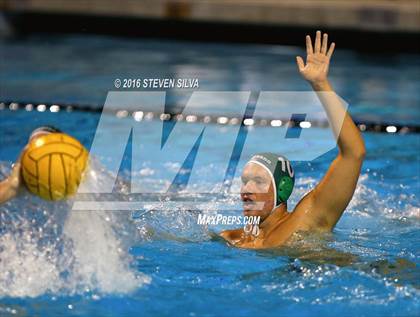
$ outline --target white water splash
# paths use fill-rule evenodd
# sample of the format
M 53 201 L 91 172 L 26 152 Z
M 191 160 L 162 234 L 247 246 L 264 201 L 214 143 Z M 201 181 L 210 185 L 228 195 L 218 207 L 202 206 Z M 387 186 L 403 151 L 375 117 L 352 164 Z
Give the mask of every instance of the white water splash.
M 0 297 L 25 297 L 27 296 L 32 297 L 41 295 L 48 291 L 55 293 L 61 288 L 60 278 L 56 263 L 56 258 L 57 254 L 51 253 L 51 248 L 40 249 L 36 242 L 27 239 L 23 236 L 17 236 L 7 233 L 0 236 L 0 242 L 1 250 L 0 254 L 1 258 L 0 267 Z
M 127 250 L 139 237 L 144 240 L 165 239 L 179 239 L 183 241 L 204 241 L 209 239 L 208 230 L 195 224 L 196 215 L 187 210 L 166 210 L 162 201 L 162 210 L 148 212 L 143 220 L 130 225 L 128 215 L 121 212 L 87 211 L 81 212 L 71 211 L 71 202 L 49 203 L 27 193 L 14 202 L 8 203 L 0 207 L 0 297 L 9 296 L 13 297 L 38 296 L 46 293 L 59 294 L 79 294 L 88 291 L 102 293 L 124 293 L 131 292 L 151 281 L 149 277 L 131 267 L 132 259 Z M 360 177 L 355 194 L 347 209 L 345 214 L 367 217 L 382 215 L 389 219 L 402 216 L 417 219 L 419 215 L 419 208 L 415 206 L 417 200 L 408 201 L 390 191 L 384 198 L 369 186 L 369 174 L 365 174 Z M 314 178 L 297 178 L 296 187 L 290 200 L 290 210 L 303 195 L 314 187 L 318 181 Z M 96 171 L 94 180 L 89 186 L 100 186 L 109 176 L 103 169 L 93 165 L 92 171 Z M 164 180 L 151 177 L 145 179 L 145 184 L 159 184 Z M 402 208 L 390 213 L 389 208 L 396 208 L 395 201 L 406 200 Z M 46 220 L 40 224 L 32 219 L 39 214 L 45 215 Z M 122 183 L 118 183 L 118 191 L 124 193 L 129 189 Z M 226 203 L 239 202 L 239 197 L 226 199 Z M 212 184 L 203 184 L 203 191 L 212 188 Z M 67 217 L 59 217 L 59 211 L 65 211 Z
M 73 254 L 74 260 L 71 272 L 72 289 L 79 289 L 82 287 L 89 290 L 98 289 L 102 292 L 107 293 L 125 293 L 133 291 L 143 284 L 150 282 L 149 278 L 141 273 L 137 273 L 130 269 L 129 262 L 130 257 L 119 239 L 121 239 L 114 231 L 107 217 L 101 211 L 83 212 L 73 212 L 69 216 L 65 224 L 63 232 L 66 238 L 72 240 Z
M 79 294 L 87 292 L 108 293 L 129 293 L 150 282 L 150 278 L 131 267 L 132 259 L 127 249 L 134 239 L 135 225 L 129 223 L 129 215 L 121 213 L 107 213 L 99 211 L 77 212 L 71 210 L 72 201 L 60 202 L 47 202 L 25 192 L 22 196 L 0 207 L 0 297 L 36 297 L 47 293 L 54 294 Z M 91 170 L 98 172 L 98 165 L 92 165 Z M 107 173 L 101 173 L 102 177 L 107 177 Z

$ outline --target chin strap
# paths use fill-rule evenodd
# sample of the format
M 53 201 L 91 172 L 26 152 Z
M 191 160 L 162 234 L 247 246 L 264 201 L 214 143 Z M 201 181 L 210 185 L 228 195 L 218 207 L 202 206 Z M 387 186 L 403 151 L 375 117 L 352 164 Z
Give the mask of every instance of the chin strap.
M 257 237 L 260 233 L 259 225 L 247 224 L 246 224 L 243 229 L 246 236 L 252 235 L 253 237 Z
M 261 233 L 260 232 L 259 224 L 246 224 L 243 229 L 246 236 L 252 235 L 254 237 L 259 237 L 257 236 Z M 269 215 L 271 215 L 275 209 L 276 209 L 283 204 L 285 203 L 283 202 L 281 202 L 281 203 L 274 207 L 271 211 Z

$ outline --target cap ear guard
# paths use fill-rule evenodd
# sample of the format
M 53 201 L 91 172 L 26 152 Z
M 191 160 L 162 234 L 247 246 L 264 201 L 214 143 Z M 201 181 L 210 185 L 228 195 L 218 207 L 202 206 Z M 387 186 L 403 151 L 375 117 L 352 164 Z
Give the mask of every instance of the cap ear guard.
M 289 160 L 284 156 L 273 153 L 258 153 L 251 158 L 249 162 L 255 163 L 261 166 L 267 170 L 271 177 L 274 188 L 274 209 L 282 203 L 285 203 L 290 196 L 293 190 L 295 177 L 293 169 Z
M 288 176 L 283 176 L 277 186 L 277 206 L 281 203 L 286 202 L 290 196 L 293 190 L 294 184 L 294 178 L 292 178 Z

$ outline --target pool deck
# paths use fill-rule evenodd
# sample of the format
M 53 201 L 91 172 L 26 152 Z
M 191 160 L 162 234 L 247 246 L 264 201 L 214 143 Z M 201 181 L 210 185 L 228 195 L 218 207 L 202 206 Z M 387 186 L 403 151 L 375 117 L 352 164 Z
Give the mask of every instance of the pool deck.
M 0 10 L 10 13 L 29 13 L 70 14 L 96 16 L 141 18 L 163 20 L 175 20 L 220 23 L 247 24 L 302 27 L 317 27 L 347 29 L 363 31 L 414 33 L 420 33 L 420 0 L 372 0 L 368 1 L 364 0 L 285 0 L 281 1 L 271 0 L 120 0 L 27 0 L 23 1 L 9 0 L 0 0 Z

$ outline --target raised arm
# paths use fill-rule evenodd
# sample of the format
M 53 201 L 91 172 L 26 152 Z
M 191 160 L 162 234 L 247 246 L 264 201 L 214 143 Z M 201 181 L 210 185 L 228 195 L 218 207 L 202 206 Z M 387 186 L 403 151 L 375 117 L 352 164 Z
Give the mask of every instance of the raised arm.
M 332 87 L 327 78 L 330 60 L 336 43 L 332 43 L 328 48 L 328 35 L 324 34 L 321 42 L 321 32 L 317 30 L 314 48 L 309 34 L 306 38 L 307 59 L 305 64 L 301 57 L 297 57 L 297 63 L 300 73 L 311 85 L 316 92 L 327 114 L 329 121 L 334 133 L 338 138 L 339 154 L 332 163 L 324 177 L 311 193 L 309 193 L 304 199 L 310 199 L 313 212 L 311 214 L 316 223 L 321 223 L 327 229 L 332 229 L 339 219 L 353 196 L 357 183 L 365 153 L 365 146 L 360 132 L 349 115 L 345 110 L 340 99 L 334 92 Z

